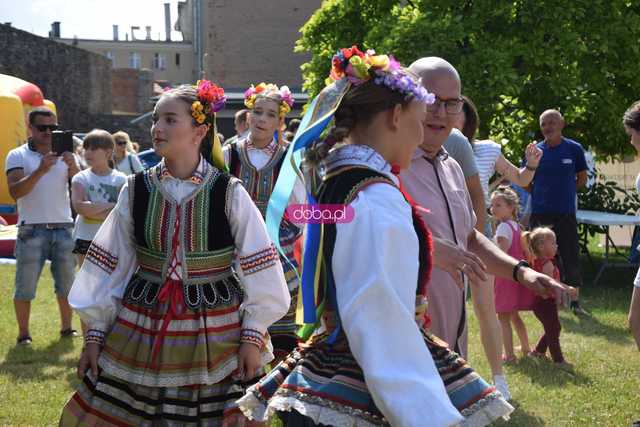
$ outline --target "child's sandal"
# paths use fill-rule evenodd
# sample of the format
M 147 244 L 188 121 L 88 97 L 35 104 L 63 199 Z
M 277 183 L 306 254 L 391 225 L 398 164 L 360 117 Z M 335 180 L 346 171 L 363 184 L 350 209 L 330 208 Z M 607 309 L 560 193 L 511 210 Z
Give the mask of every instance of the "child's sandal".
M 528 353 L 528 357 L 534 358 L 545 359 L 546 357 L 546 355 L 542 353 L 535 351 L 531 351 Z
M 515 355 L 511 356 L 502 355 L 502 362 L 506 364 L 510 363 L 514 363 L 517 362 L 517 358 Z

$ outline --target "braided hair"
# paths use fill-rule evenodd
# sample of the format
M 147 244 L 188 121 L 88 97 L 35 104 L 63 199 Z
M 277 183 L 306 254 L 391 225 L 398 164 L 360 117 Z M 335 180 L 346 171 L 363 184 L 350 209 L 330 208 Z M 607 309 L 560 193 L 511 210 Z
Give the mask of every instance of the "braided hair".
M 306 169 L 316 169 L 319 164 L 327 155 L 331 148 L 345 140 L 357 125 L 368 125 L 378 113 L 392 109 L 398 104 L 404 107 L 411 103 L 412 98 L 407 98 L 406 94 L 394 91 L 382 85 L 375 84 L 372 79 L 362 84 L 353 86 L 347 91 L 334 115 L 334 123 L 327 133 L 326 138 L 315 143 L 306 151 L 304 161 Z

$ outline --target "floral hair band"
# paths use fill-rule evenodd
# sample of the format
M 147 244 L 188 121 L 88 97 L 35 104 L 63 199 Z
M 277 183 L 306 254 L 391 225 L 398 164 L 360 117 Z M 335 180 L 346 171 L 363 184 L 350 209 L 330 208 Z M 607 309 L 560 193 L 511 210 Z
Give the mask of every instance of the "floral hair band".
M 198 80 L 195 86 L 196 90 L 196 100 L 191 103 L 191 115 L 198 125 L 206 124 L 209 126 L 210 138 L 209 142 L 211 147 L 210 158 L 206 158 L 212 165 L 221 170 L 228 170 L 225 163 L 220 140 L 218 136 L 215 117 L 215 114 L 224 107 L 226 100 L 225 94 L 223 89 L 210 81 L 204 80 Z
M 346 78 L 352 85 L 360 85 L 372 79 L 375 84 L 384 86 L 394 91 L 402 93 L 423 103 L 432 104 L 435 100 L 435 96 L 427 91 L 421 84 L 420 79 L 408 73 L 393 56 L 385 55 L 377 55 L 374 50 L 360 51 L 355 45 L 350 48 L 342 48 L 333 56 L 331 71 L 327 83 L 338 81 Z
M 224 107 L 226 99 L 223 89 L 215 84 L 207 80 L 198 80 L 196 85 L 197 91 L 197 100 L 192 103 L 191 108 L 191 114 L 198 124 L 206 123 L 207 117 L 213 117 L 213 115 Z
M 268 84 L 263 82 L 255 86 L 253 85 L 244 92 L 244 102 L 246 107 L 250 109 L 254 108 L 256 100 L 260 97 L 272 98 L 274 101 L 279 102 L 279 117 L 284 117 L 290 112 L 294 102 L 292 94 L 289 88 L 284 85 L 279 88 L 277 85 L 270 83 Z

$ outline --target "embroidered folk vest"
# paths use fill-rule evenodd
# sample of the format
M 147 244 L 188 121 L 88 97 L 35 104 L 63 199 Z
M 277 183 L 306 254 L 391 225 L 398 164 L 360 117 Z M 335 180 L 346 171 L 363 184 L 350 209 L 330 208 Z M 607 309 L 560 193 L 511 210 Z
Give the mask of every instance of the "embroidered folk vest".
M 287 146 L 280 145 L 274 154 L 264 167 L 258 170 L 251 163 L 248 157 L 245 139 L 231 144 L 230 151 L 230 173 L 239 179 L 262 214 L 265 219 L 268 203 L 274 188 L 283 162 L 286 154 Z M 299 228 L 284 219 L 280 226 L 280 246 L 289 262 L 287 262 L 281 257 L 284 272 L 290 291 L 298 286 L 298 280 L 297 273 L 298 265 L 293 255 L 295 243 L 301 233 Z
M 264 167 L 259 170 L 254 167 L 249 160 L 246 145 L 246 140 L 242 140 L 231 144 L 230 155 L 230 173 L 242 181 L 245 188 L 260 211 L 265 219 L 268 203 L 270 198 L 286 153 L 286 146 L 279 145 L 277 150 Z
M 160 288 L 167 278 L 174 239 L 176 216 L 179 211 L 180 223 L 178 241 L 182 251 L 181 265 L 185 305 L 196 311 L 202 304 L 208 308 L 228 303 L 234 294 L 241 295 L 241 289 L 231 266 L 235 249 L 227 216 L 227 194 L 230 189 L 232 177 L 211 166 L 207 172 L 200 187 L 178 205 L 170 195 L 166 194 L 160 184 L 159 169 L 155 167 L 129 177 L 129 183 L 138 269 L 129 283 L 124 297 L 130 301 L 145 306 L 155 305 Z

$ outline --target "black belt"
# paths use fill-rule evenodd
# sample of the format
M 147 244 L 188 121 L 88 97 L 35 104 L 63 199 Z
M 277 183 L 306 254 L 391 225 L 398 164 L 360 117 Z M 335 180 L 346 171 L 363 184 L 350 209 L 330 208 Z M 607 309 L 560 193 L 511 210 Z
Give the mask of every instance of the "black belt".
M 31 227 L 35 228 L 54 229 L 60 229 L 73 228 L 74 224 L 75 223 L 71 223 L 66 222 L 62 223 L 46 223 L 26 224 L 22 224 L 18 226 L 21 227 Z

